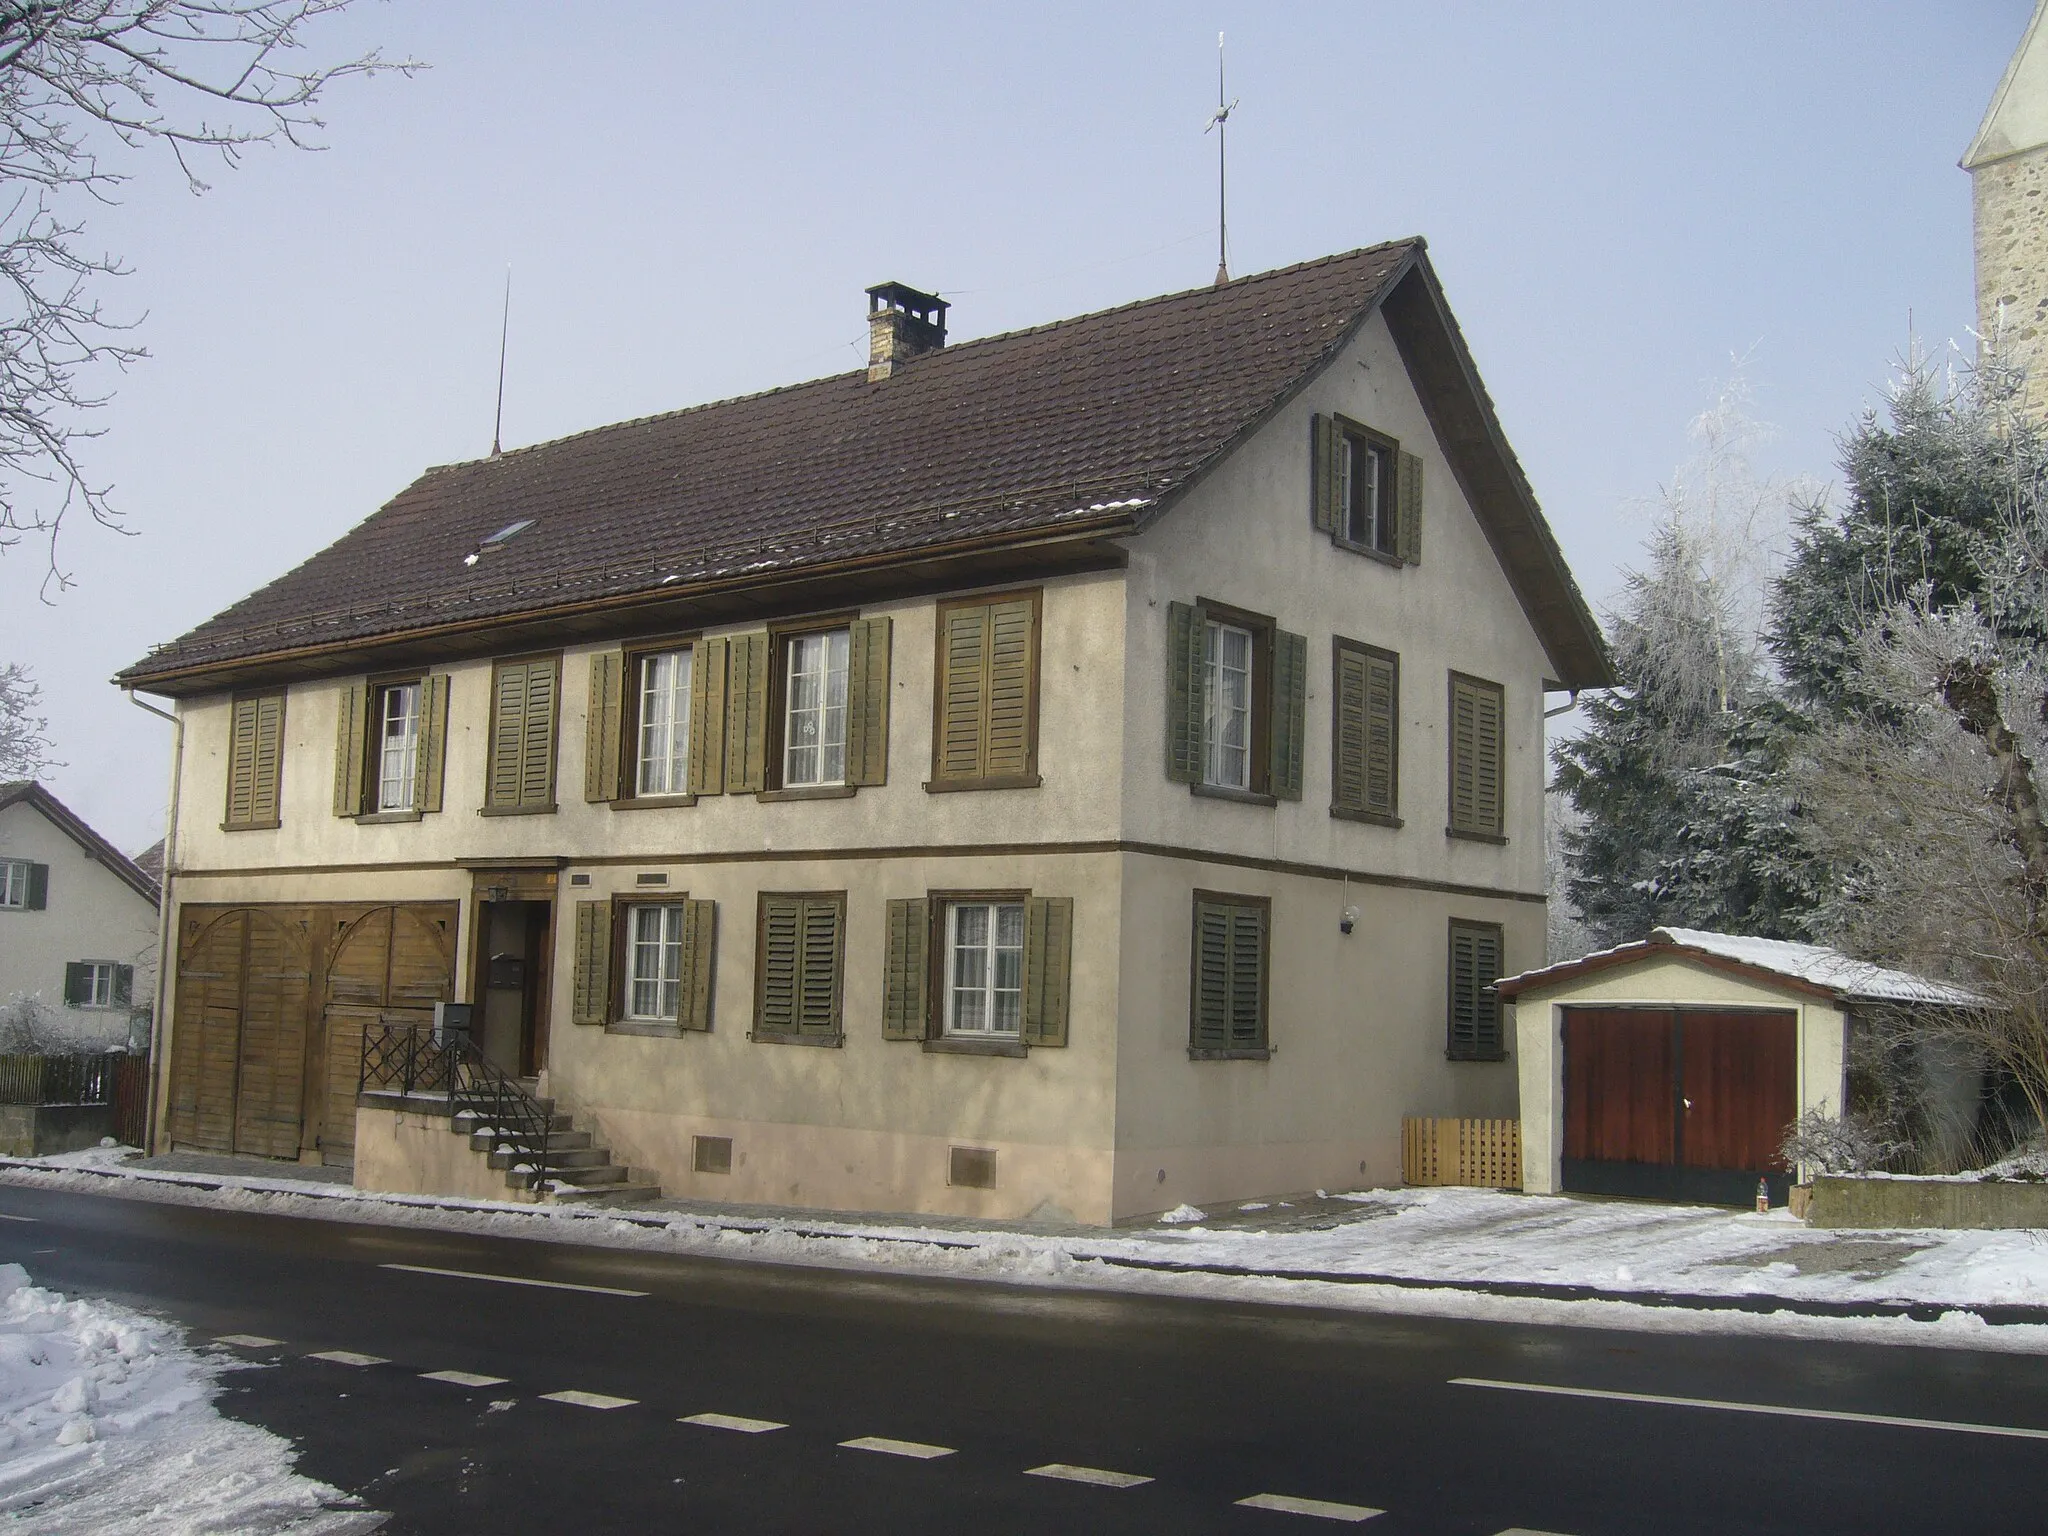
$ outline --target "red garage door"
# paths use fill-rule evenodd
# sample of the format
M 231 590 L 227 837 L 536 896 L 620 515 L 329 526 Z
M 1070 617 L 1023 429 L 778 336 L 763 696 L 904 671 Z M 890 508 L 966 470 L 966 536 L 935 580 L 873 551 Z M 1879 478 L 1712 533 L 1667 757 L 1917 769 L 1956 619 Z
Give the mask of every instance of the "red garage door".
M 1566 1008 L 1565 1023 L 1563 1188 L 1573 1191 L 1736 1204 L 1751 1202 L 1760 1178 L 1782 1204 L 1787 1174 L 1777 1156 L 1778 1143 L 1796 1114 L 1796 1017 L 1791 1011 L 1750 1010 Z

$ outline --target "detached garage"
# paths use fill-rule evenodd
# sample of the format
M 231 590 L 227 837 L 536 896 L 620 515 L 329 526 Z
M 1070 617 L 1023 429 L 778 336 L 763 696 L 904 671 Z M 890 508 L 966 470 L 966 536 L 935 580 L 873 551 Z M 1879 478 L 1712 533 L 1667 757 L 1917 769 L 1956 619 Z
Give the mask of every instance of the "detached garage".
M 1852 959 L 1827 947 L 1661 927 L 1646 940 L 1498 981 L 1497 994 L 1514 1008 L 1520 1077 L 1525 1189 L 1747 1205 L 1763 1180 L 1775 1204 L 1785 1202 L 1790 1173 L 1777 1158 L 1785 1128 L 1808 1108 L 1839 1115 L 1846 1092 L 1849 1035 L 1858 1006 L 1969 1006 L 1978 1000 L 1960 989 Z

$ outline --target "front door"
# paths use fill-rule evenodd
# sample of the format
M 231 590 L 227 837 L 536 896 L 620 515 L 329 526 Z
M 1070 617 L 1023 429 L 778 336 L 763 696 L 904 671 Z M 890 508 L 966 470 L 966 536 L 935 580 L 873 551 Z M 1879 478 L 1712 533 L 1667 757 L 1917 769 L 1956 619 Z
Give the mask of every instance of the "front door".
M 473 1036 L 486 1057 L 510 1076 L 533 1076 L 546 1064 L 552 902 L 541 900 L 488 900 L 479 903 L 478 932 L 478 971 L 473 996 L 481 1002 Z

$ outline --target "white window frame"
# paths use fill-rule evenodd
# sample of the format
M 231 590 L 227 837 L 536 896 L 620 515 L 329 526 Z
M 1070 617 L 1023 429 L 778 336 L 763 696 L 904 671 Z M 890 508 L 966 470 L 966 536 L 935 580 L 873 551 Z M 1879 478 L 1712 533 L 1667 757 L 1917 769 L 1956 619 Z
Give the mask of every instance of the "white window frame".
M 26 910 L 28 902 L 32 868 L 31 861 L 11 859 L 0 859 L 0 909 Z
M 114 984 L 117 976 L 118 962 L 89 960 L 80 962 L 87 967 L 89 975 L 87 997 L 77 1005 L 82 1008 L 105 1009 L 114 1007 Z
M 1254 731 L 1256 638 L 1251 628 L 1225 620 L 1211 619 L 1205 622 L 1203 688 L 1203 784 L 1248 792 L 1251 784 Z M 1229 637 L 1242 637 L 1243 667 L 1230 666 L 1223 653 Z M 1239 724 L 1238 764 L 1235 776 L 1230 772 L 1228 734 L 1232 720 Z M 1241 679 L 1241 702 L 1230 697 L 1232 677 Z
M 943 986 L 943 1031 L 946 1036 L 974 1039 L 1012 1040 L 1021 1038 L 1022 1030 L 1026 928 L 1026 904 L 1023 900 L 953 901 L 945 906 Z M 984 943 L 963 947 L 960 932 L 964 913 L 981 914 Z M 1014 954 L 1013 986 L 1001 985 L 1000 960 L 1005 954 Z M 1014 914 L 1014 944 L 1000 942 L 1004 914 Z M 961 1004 L 966 999 L 979 1004 L 980 1023 L 963 1017 Z M 1002 1023 L 1002 1000 L 1014 998 L 1007 1027 Z M 962 967 L 970 955 L 977 957 L 969 964 L 978 975 L 963 977 Z
M 378 813 L 400 813 L 418 810 L 417 799 L 423 685 L 418 682 L 385 684 L 377 688 L 376 739 L 374 758 L 377 772 L 375 806 Z
M 676 650 L 642 654 L 637 659 L 637 704 L 634 761 L 634 793 L 638 796 L 682 795 L 688 793 L 688 768 L 694 665 L 694 648 L 686 647 Z
M 845 784 L 847 699 L 850 632 L 844 628 L 791 636 L 785 641 L 782 785 L 786 788 L 838 786 Z
M 630 1021 L 675 1024 L 681 1017 L 680 985 L 685 907 L 679 903 L 645 903 L 628 905 L 626 912 L 625 986 L 621 1012 Z

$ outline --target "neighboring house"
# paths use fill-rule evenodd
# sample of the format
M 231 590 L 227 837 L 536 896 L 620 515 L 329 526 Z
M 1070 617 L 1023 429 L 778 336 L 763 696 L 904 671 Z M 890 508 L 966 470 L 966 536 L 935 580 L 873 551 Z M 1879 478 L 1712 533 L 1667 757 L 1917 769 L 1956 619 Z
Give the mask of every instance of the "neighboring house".
M 2037 414 L 2048 415 L 2048 70 L 2048 0 L 2037 0 L 2035 12 L 2001 79 L 1978 130 L 1960 162 L 1972 177 L 1978 332 L 1985 348 L 2028 371 L 2027 400 Z
M 41 1014 L 43 1026 L 57 1039 L 75 1045 L 147 1050 L 147 1018 L 155 988 L 159 936 L 157 883 L 39 784 L 22 781 L 0 784 L 0 1021 L 13 1021 L 27 1009 Z
M 945 303 L 893 283 L 870 291 L 870 368 L 431 471 L 331 548 L 123 673 L 123 684 L 176 699 L 182 742 L 170 863 L 179 971 L 168 980 L 163 1127 L 175 1144 L 340 1160 L 353 1156 L 363 1032 L 467 998 L 482 1046 L 674 1194 L 819 1206 L 1107 1219 L 1195 1202 L 1398 1177 L 1403 1114 L 1512 1115 L 1516 1075 L 1489 982 L 1544 957 L 1544 692 L 1607 684 L 1605 653 L 1416 240 L 1393 243 L 1008 335 L 945 346 Z
M 1981 1008 L 1982 999 L 1964 989 L 1858 960 L 1820 945 L 1661 927 L 1648 938 L 1500 980 L 1496 990 L 1513 1008 L 1520 1071 L 1525 1189 L 1749 1204 L 1763 1180 L 1774 1203 L 1785 1204 L 1789 1173 L 1778 1154 L 1786 1130 L 1806 1111 L 1839 1118 L 1849 1102 L 1852 1033 L 1877 1011 Z M 1943 1132 L 1967 1137 L 1979 1108 L 1982 1073 L 1944 1070 L 1937 1076 L 1945 1096 Z

